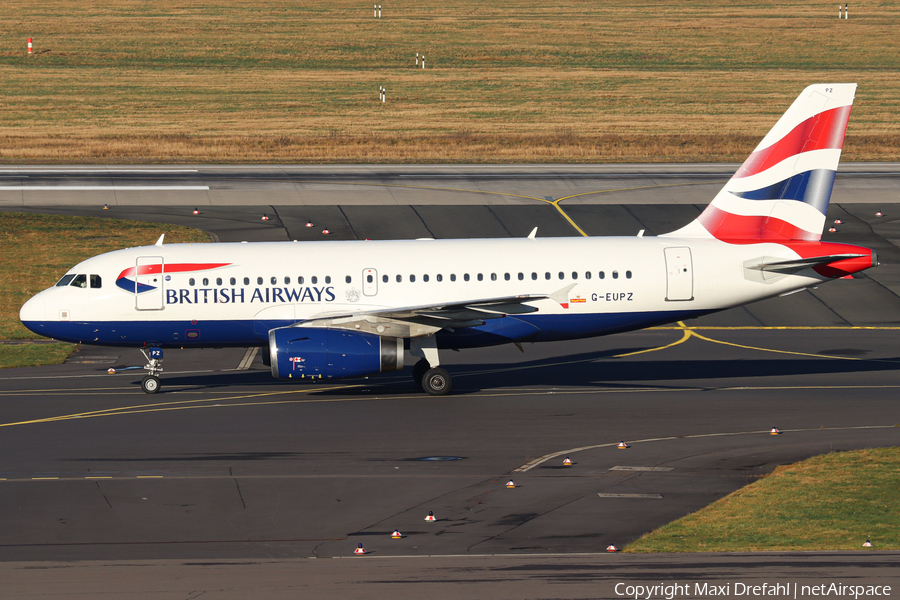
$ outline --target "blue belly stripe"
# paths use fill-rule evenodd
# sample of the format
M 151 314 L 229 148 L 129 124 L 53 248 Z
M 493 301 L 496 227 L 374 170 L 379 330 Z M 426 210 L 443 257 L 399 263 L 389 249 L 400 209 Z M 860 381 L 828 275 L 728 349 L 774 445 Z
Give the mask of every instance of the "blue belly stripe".
M 268 343 L 268 330 L 291 325 L 293 320 L 229 320 L 225 321 L 139 321 L 117 322 L 29 321 L 24 323 L 31 331 L 56 340 L 95 345 L 128 347 L 155 346 L 166 348 L 193 347 L 234 347 L 263 346 Z M 454 349 L 482 347 L 517 342 L 555 341 L 593 337 L 634 330 L 696 317 L 714 311 L 692 310 L 546 315 L 529 314 L 490 320 L 483 326 L 440 331 L 437 335 L 439 348 Z

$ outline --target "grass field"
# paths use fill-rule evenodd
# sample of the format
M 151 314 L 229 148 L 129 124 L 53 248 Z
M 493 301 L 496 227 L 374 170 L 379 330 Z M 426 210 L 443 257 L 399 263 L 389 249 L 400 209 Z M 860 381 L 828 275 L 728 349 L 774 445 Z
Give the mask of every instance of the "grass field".
M 839 20 L 834 4 L 808 0 L 792 2 L 659 2 L 635 0 L 613 3 L 554 0 L 538 4 L 513 0 L 495 5 L 476 0 L 423 3 L 400 0 L 384 6 L 382 19 L 374 19 L 371 4 L 341 0 L 238 2 L 233 0 L 94 3 L 54 0 L 42 3 L 6 3 L 0 30 L 0 162 L 184 162 L 188 161 L 383 162 L 568 162 L 741 160 L 807 83 L 855 80 L 860 85 L 843 157 L 848 160 L 895 160 L 900 152 L 900 125 L 895 118 L 900 104 L 900 54 L 894 49 L 900 6 L 890 1 L 853 5 L 850 20 Z M 425 53 L 427 69 L 415 68 L 415 52 Z M 25 55 L 26 38 L 34 38 L 36 55 Z M 378 86 L 387 87 L 387 103 L 379 102 Z
M 179 226 L 110 219 L 16 213 L 0 213 L 0 340 L 17 340 L 32 339 L 36 336 L 21 325 L 17 315 L 21 305 L 34 294 L 51 286 L 72 267 L 82 260 L 100 253 L 122 248 L 153 244 L 162 233 L 166 233 L 166 242 L 209 242 L 208 235 L 200 231 Z M 74 346 L 67 344 L 10 345 L 0 343 L 0 368 L 58 363 L 71 353 Z
M 796 464 L 779 467 L 770 475 L 693 514 L 680 519 L 638 539 L 626 548 L 626 552 L 691 552 L 864 550 L 862 544 L 869 538 L 876 550 L 900 550 L 900 513 L 896 509 L 896 491 L 900 485 L 900 448 L 894 447 L 822 455 Z

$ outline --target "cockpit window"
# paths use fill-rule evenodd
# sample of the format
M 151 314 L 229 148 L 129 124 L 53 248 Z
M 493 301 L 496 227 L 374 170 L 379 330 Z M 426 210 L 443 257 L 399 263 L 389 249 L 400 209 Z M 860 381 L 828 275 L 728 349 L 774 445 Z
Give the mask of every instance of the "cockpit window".
M 60 287 L 69 285 L 75 276 L 74 274 L 68 274 L 64 276 L 63 276 L 56 285 Z
M 90 287 L 97 289 L 102 287 L 102 281 L 101 276 L 94 274 L 90 274 Z
M 75 276 L 70 285 L 75 287 L 86 288 L 87 286 L 87 276 L 83 274 L 79 274 Z

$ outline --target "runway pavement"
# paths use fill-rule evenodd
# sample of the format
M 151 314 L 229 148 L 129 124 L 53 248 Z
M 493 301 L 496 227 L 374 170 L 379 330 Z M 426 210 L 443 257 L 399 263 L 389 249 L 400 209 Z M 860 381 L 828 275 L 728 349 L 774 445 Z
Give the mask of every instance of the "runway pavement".
M 137 387 L 142 359 L 136 350 L 85 347 L 64 366 L 0 371 L 0 573 L 18 596 L 129 589 L 154 597 L 189 596 L 190 589 L 236 598 L 249 589 L 268 597 L 345 594 L 456 597 L 616 597 L 614 583 L 684 578 L 721 582 L 730 577 L 845 578 L 897 583 L 897 574 L 872 565 L 896 563 L 897 555 L 838 555 L 634 557 L 600 555 L 610 542 L 623 547 L 646 531 L 703 506 L 781 465 L 823 452 L 900 444 L 897 335 L 900 319 L 897 229 L 891 207 L 858 190 L 837 203 L 828 214 L 844 222 L 830 238 L 875 247 L 884 264 L 855 279 L 709 316 L 678 326 L 591 340 L 444 353 L 455 382 L 451 397 L 425 397 L 405 372 L 315 386 L 274 381 L 256 358 L 249 367 L 244 349 L 167 352 L 163 394 L 146 397 Z M 381 204 L 278 204 L 254 176 L 275 169 L 235 168 L 245 202 L 209 204 L 195 217 L 186 195 L 135 206 L 51 203 L 24 209 L 189 224 L 210 231 L 220 240 L 323 239 L 319 226 L 328 226 L 331 238 L 524 236 L 537 224 L 541 235 L 626 234 L 667 232 L 691 220 L 711 196 L 725 168 L 700 166 L 686 168 L 570 169 L 564 181 L 522 170 L 397 168 L 396 173 L 446 179 L 451 174 L 507 193 L 458 192 L 466 201 Z M 605 179 L 628 181 L 635 203 L 607 204 L 556 202 L 567 194 Z M 897 194 L 895 168 L 859 166 L 858 185 L 877 180 L 884 198 Z M 668 177 L 697 193 L 690 203 L 671 198 L 650 202 Z M 326 186 L 342 187 L 351 174 L 363 189 L 373 187 L 363 174 L 335 168 Z M 301 189 L 297 172 L 285 167 L 286 184 Z M 133 185 L 141 176 L 111 176 L 117 185 Z M 3 210 L 23 210 L 7 203 L 11 191 L 0 191 Z M 178 572 L 195 586 L 188 590 L 169 575 Z M 378 185 L 400 197 L 382 173 Z M 360 542 L 372 555 L 351 556 Z M 91 584 L 98 576 L 113 584 L 105 588 Z M 422 520 L 430 509 L 439 519 L 433 524 Z M 405 538 L 389 538 L 396 527 Z M 771 426 L 787 433 L 769 436 Z M 560 465 L 567 454 L 575 466 Z M 260 208 L 273 218 L 260 221 Z

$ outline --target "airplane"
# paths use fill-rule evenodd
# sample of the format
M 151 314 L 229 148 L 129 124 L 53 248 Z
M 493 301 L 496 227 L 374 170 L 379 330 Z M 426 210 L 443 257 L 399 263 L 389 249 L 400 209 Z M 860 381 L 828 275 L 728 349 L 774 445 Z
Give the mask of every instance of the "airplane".
M 403 369 L 406 349 L 417 359 L 411 375 L 428 395 L 448 394 L 453 380 L 440 363 L 440 350 L 594 337 L 675 322 L 801 290 L 878 265 L 875 251 L 864 247 L 820 241 L 857 84 L 819 84 L 807 86 L 699 217 L 679 230 L 659 236 L 558 238 L 537 238 L 536 231 L 517 239 L 476 239 L 185 244 L 164 244 L 164 236 L 154 245 L 108 252 L 77 264 L 52 287 L 35 295 L 22 306 L 19 318 L 28 329 L 45 337 L 77 343 L 140 348 L 148 361 L 141 385 L 145 393 L 159 392 L 163 348 L 257 347 L 274 377 L 304 381 L 363 376 Z

